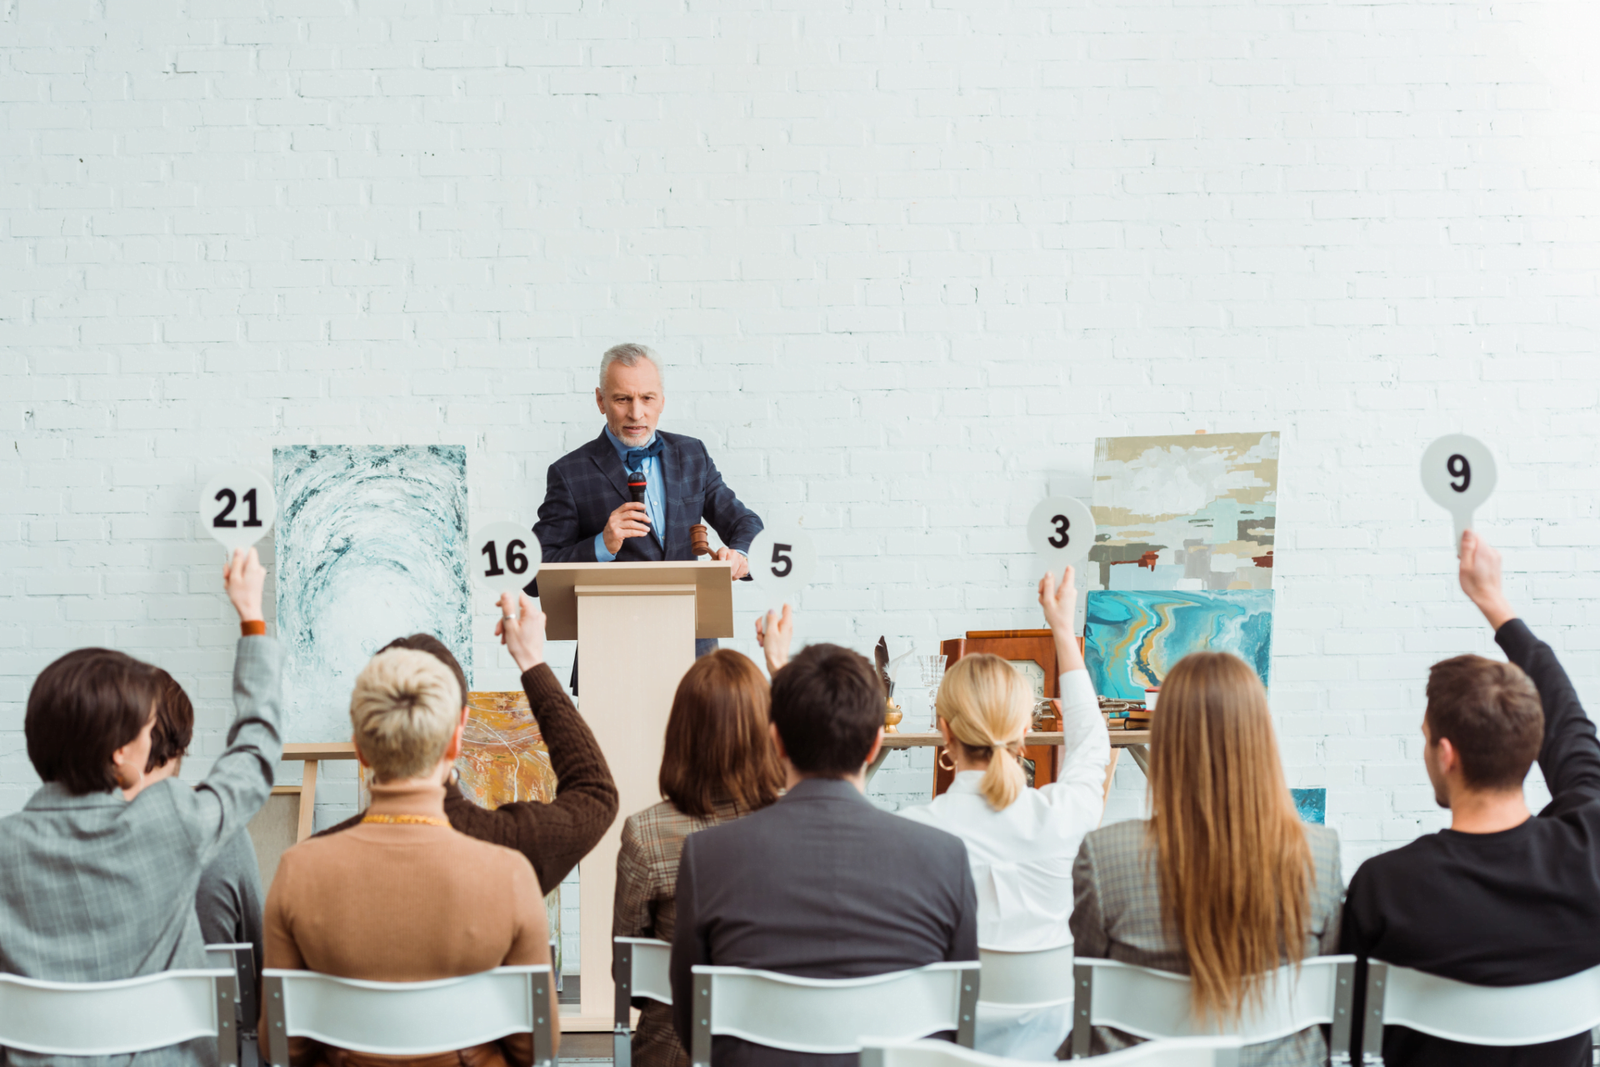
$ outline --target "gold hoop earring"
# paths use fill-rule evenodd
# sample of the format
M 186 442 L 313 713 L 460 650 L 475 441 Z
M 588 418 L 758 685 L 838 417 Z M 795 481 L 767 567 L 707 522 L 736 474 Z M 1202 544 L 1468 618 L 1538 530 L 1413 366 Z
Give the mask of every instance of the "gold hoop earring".
M 941 749 L 936 759 L 936 764 L 941 770 L 952 773 L 956 771 L 956 765 L 948 750 L 949 749 Z

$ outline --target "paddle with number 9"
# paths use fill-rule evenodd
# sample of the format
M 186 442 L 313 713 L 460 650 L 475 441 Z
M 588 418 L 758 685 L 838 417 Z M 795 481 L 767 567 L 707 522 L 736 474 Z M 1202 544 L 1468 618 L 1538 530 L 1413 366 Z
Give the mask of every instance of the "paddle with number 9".
M 1452 434 L 1440 438 L 1428 446 L 1421 461 L 1421 477 L 1426 492 L 1434 501 L 1452 513 L 1454 520 L 1454 543 L 1459 553 L 1462 534 L 1471 527 L 1473 514 L 1491 495 L 1497 483 L 1497 465 L 1492 451 L 1481 441 L 1464 434 Z

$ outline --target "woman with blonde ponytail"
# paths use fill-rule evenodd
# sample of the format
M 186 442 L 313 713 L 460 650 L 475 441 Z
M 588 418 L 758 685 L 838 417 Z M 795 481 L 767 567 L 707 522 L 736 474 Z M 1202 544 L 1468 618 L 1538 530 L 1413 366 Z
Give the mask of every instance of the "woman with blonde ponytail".
M 1100 822 L 1110 741 L 1071 625 L 1076 596 L 1073 568 L 1068 568 L 1059 586 L 1051 573 L 1039 585 L 1039 601 L 1055 638 L 1065 742 L 1058 780 L 1038 789 L 1028 789 L 1020 761 L 1022 742 L 1031 722 L 1034 700 L 1030 684 L 1007 662 L 993 655 L 966 656 L 949 667 L 939 687 L 936 709 L 946 746 L 939 759 L 956 773 L 949 791 L 928 804 L 903 810 L 900 814 L 957 835 L 965 841 L 978 898 L 978 940 L 981 948 L 1028 950 L 1058 947 L 1071 943 L 1072 865 L 1084 836 Z M 1072 1022 L 1068 1006 L 1018 1012 L 980 1004 L 975 1043 L 980 1051 L 1022 1059 L 1049 1060 L 1063 1042 Z

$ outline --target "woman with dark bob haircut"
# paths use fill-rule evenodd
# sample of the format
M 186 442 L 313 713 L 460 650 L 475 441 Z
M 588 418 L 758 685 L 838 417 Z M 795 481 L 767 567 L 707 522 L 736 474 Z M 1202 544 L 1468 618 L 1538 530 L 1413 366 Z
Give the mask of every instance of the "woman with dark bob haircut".
M 732 650 L 717 650 L 695 661 L 677 689 L 667 725 L 659 785 L 665 800 L 625 819 L 618 858 L 613 935 L 654 938 L 670 942 L 674 936 L 677 868 L 685 838 L 694 832 L 747 815 L 777 800 L 784 778 L 771 743 L 769 721 L 770 694 L 767 680 L 751 660 Z M 684 1067 L 689 1059 L 674 1030 L 670 1006 L 643 999 L 639 1024 L 632 1038 L 634 1067 Z
M 82 649 L 68 653 L 41 671 L 28 697 L 24 724 L 28 754 L 43 784 L 19 812 L 0 820 L 0 972 L 62 982 L 100 982 L 205 966 L 204 945 L 194 906 L 202 872 L 266 801 L 281 748 L 279 731 L 281 655 L 277 643 L 266 635 L 261 609 L 264 573 L 254 549 L 235 553 L 223 576 L 226 591 L 242 622 L 232 678 L 237 715 L 227 736 L 228 744 L 205 778 L 194 786 L 171 777 L 145 784 L 164 673 L 112 649 Z M 140 1067 L 185 1067 L 215 1062 L 215 1040 L 201 1040 L 138 1054 Z M 63 1058 L 12 1050 L 4 1054 L 12 1067 L 68 1063 L 85 1067 L 128 1063 L 128 1056 Z

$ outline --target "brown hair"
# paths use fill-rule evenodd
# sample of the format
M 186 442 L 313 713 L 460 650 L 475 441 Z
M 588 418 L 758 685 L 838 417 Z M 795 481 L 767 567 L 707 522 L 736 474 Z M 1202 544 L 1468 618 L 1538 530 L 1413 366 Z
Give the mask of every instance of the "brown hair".
M 1238 1019 L 1248 1001 L 1260 1002 L 1266 977 L 1279 967 L 1284 953 L 1297 965 L 1303 956 L 1314 873 L 1309 845 L 1283 775 L 1265 691 L 1258 677 L 1241 659 L 1224 652 L 1196 652 L 1182 658 L 1163 680 L 1159 710 L 1153 717 L 1150 749 L 1152 809 L 1149 831 L 1156 845 L 1162 915 L 1179 934 L 1190 967 L 1192 1010 L 1198 1018 Z
M 67 653 L 48 665 L 39 675 L 31 689 L 26 708 L 24 726 L 28 756 L 43 782 L 58 782 L 74 795 L 104 792 L 117 787 L 111 763 L 114 752 L 135 739 L 152 718 L 159 690 L 156 668 L 116 651 L 99 648 L 86 648 Z
M 678 685 L 668 720 L 659 783 L 662 795 L 684 814 L 707 818 L 717 804 L 732 801 L 744 812 L 764 807 L 776 800 L 784 777 L 769 735 L 770 692 L 765 677 L 748 657 L 726 648 L 697 659 Z
M 1432 665 L 1426 689 L 1427 704 L 1424 716 L 1431 745 L 1447 737 L 1460 756 L 1463 779 L 1473 790 L 1519 790 L 1543 742 L 1544 720 L 1539 694 L 1528 676 L 1516 665 L 1475 655 L 1461 655 Z
M 458 707 L 467 705 L 469 688 L 463 669 L 448 647 L 437 637 L 424 633 L 418 633 L 405 637 L 397 638 L 377 651 L 381 653 L 394 649 L 405 649 L 425 652 L 440 660 L 453 673 L 459 686 L 460 696 Z
M 149 773 L 169 762 L 185 755 L 192 741 L 194 721 L 194 709 L 190 699 L 182 687 L 164 669 L 154 668 L 160 690 L 156 702 L 156 721 L 152 731 L 151 752 L 144 771 Z
M 875 669 L 858 653 L 840 646 L 825 643 L 808 646 L 772 677 L 771 716 L 791 763 L 799 773 L 823 777 L 841 777 L 861 771 L 884 720 L 886 694 Z
M 1011 664 L 994 654 L 980 653 L 960 658 L 945 672 L 937 690 L 936 714 L 949 725 L 953 738 L 975 757 L 990 759 L 979 789 L 992 809 L 999 811 L 1013 803 L 1027 785 L 1020 762 L 1021 744 L 1032 718 L 1033 699 L 1031 686 Z

